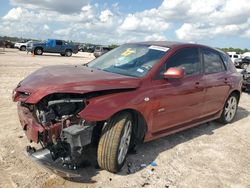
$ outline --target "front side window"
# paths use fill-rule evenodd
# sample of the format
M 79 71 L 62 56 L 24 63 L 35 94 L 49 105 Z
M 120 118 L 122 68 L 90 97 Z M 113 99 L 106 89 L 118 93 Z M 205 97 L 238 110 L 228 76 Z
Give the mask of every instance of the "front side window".
M 169 48 L 158 46 L 149 45 L 135 44 L 125 44 L 108 52 L 89 63 L 88 66 L 94 68 L 109 72 L 136 77 L 142 77 L 146 75 L 156 63 L 158 63 L 161 58 L 165 55 Z
M 159 72 L 155 75 L 154 79 L 156 80 L 159 79 L 163 79 L 164 77 L 163 75 L 165 71 L 166 71 L 170 68 L 175 67 L 183 68 L 185 72 L 185 75 L 188 76 L 196 75 L 200 74 L 200 59 L 199 52 L 198 48 L 185 48 L 178 51 L 168 59 L 166 63 L 160 68 Z
M 56 40 L 56 45 L 62 45 L 62 41 L 58 40 Z
M 221 72 L 225 71 L 225 67 L 222 60 L 219 55 L 219 54 L 211 50 L 207 49 L 203 49 L 202 51 L 204 64 L 204 70 L 205 74 L 208 74 Z

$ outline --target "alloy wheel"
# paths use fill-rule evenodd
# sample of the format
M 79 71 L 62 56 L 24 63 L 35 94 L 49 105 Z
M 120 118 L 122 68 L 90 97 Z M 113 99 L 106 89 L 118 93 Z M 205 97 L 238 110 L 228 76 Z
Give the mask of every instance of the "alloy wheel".
M 225 107 L 225 120 L 228 122 L 232 121 L 233 117 L 234 118 L 237 108 L 237 100 L 235 96 L 231 96 L 228 100 Z
M 120 141 L 118 152 L 118 164 L 122 164 L 122 163 L 124 160 L 126 156 L 127 152 L 128 151 L 131 137 L 132 127 L 132 123 L 129 119 L 125 124 L 123 134 Z

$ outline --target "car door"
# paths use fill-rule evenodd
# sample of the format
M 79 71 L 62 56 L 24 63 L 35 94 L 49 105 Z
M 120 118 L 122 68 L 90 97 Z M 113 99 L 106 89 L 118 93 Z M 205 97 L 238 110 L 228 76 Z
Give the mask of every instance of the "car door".
M 62 52 L 63 41 L 59 40 L 56 40 L 56 45 L 54 49 L 54 53 L 55 52 L 59 53 Z
M 204 47 L 201 51 L 203 59 L 204 70 L 205 86 L 205 94 L 204 107 L 202 111 L 203 116 L 205 116 L 213 114 L 217 112 L 223 108 L 226 99 L 230 89 L 230 79 L 228 73 L 227 75 L 226 67 L 220 55 L 217 51 L 211 49 L 205 48 Z
M 203 76 L 201 73 L 201 60 L 199 50 L 198 48 L 193 47 L 191 48 L 184 48 L 178 51 L 168 59 L 166 63 L 162 67 L 157 76 L 156 74 L 156 79 L 152 81 L 153 83 L 154 98 L 152 110 L 153 110 L 153 132 L 161 131 L 186 123 L 193 121 L 199 118 L 201 114 L 201 110 L 204 104 L 204 81 Z M 181 79 L 170 79 L 166 80 L 161 76 L 169 67 L 180 67 L 184 68 L 185 73 L 185 77 Z
M 53 48 L 54 49 L 56 45 L 55 40 L 48 39 L 45 44 L 44 52 L 53 52 Z

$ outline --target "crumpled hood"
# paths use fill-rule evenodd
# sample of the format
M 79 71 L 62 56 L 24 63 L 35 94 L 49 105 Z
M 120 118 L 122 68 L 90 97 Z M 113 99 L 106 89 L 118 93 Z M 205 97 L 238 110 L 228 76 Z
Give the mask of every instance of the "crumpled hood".
M 72 65 L 68 66 L 51 66 L 42 68 L 38 70 L 31 74 L 18 84 L 17 88 L 14 91 L 15 94 L 19 92 L 28 94 L 30 97 L 23 98 L 19 98 L 16 96 L 12 97 L 14 101 L 21 101 L 31 103 L 37 103 L 41 99 L 47 95 L 53 93 L 80 93 L 82 94 L 95 91 L 99 91 L 115 89 L 130 89 L 139 87 L 141 81 L 139 78 L 135 78 L 118 74 L 116 74 L 86 67 L 79 65 L 77 66 Z

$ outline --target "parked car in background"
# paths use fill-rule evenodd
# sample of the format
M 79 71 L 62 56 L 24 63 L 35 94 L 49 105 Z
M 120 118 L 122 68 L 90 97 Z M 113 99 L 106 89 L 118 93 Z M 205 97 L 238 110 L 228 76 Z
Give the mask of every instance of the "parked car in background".
M 0 47 L 9 48 L 14 48 L 14 43 L 12 41 L 8 40 L 0 40 Z
M 100 167 L 111 172 L 118 172 L 124 164 L 129 149 L 142 142 L 146 142 L 216 119 L 225 124 L 232 122 L 235 116 L 240 98 L 241 92 L 242 76 L 238 73 L 228 55 L 221 51 L 206 46 L 195 44 L 157 41 L 125 44 L 118 47 L 85 65 L 79 66 L 57 66 L 41 68 L 22 80 L 13 91 L 13 100 L 17 102 L 19 119 L 29 141 L 42 144 L 42 148 L 38 150 L 27 146 L 28 151 L 33 158 L 42 164 L 63 176 L 68 176 L 78 174 L 77 167 L 81 164 L 88 146 L 97 147 L 97 160 Z
M 243 69 L 246 69 L 247 67 L 250 63 L 250 57 L 248 56 L 245 57 L 237 59 L 234 61 L 235 67 Z
M 250 65 L 248 65 L 246 69 L 245 69 L 241 72 L 243 76 L 243 82 L 242 89 L 243 91 L 248 90 L 250 90 Z
M 11 41 L 10 40 L 6 40 L 5 43 L 5 47 L 8 48 L 14 48 L 14 43 Z
M 232 62 L 233 62 L 237 59 L 242 58 L 241 54 L 239 54 L 235 52 L 226 52 L 228 53 L 230 58 L 231 58 Z
M 72 53 L 78 53 L 78 45 L 71 44 L 67 42 L 62 40 L 52 39 L 48 39 L 47 41 L 41 42 L 35 43 L 37 42 L 32 43 L 27 47 L 27 51 L 30 52 L 34 53 L 36 55 L 42 55 L 44 52 L 49 53 L 59 53 L 62 55 L 60 56 L 65 56 L 69 57 L 72 56 Z
M 79 51 L 93 53 L 95 51 L 95 47 L 97 46 L 93 45 L 84 44 L 80 45 L 79 46 Z
M 229 56 L 233 62 L 237 59 L 241 58 L 242 56 L 239 54 L 231 54 L 233 55 L 229 55 Z
M 94 55 L 96 58 L 106 53 L 111 50 L 112 50 L 112 48 L 105 46 L 96 46 L 94 51 Z
M 19 49 L 21 51 L 26 51 L 27 43 L 30 41 L 27 40 L 23 40 L 25 41 L 16 42 L 14 46 L 14 47 Z

